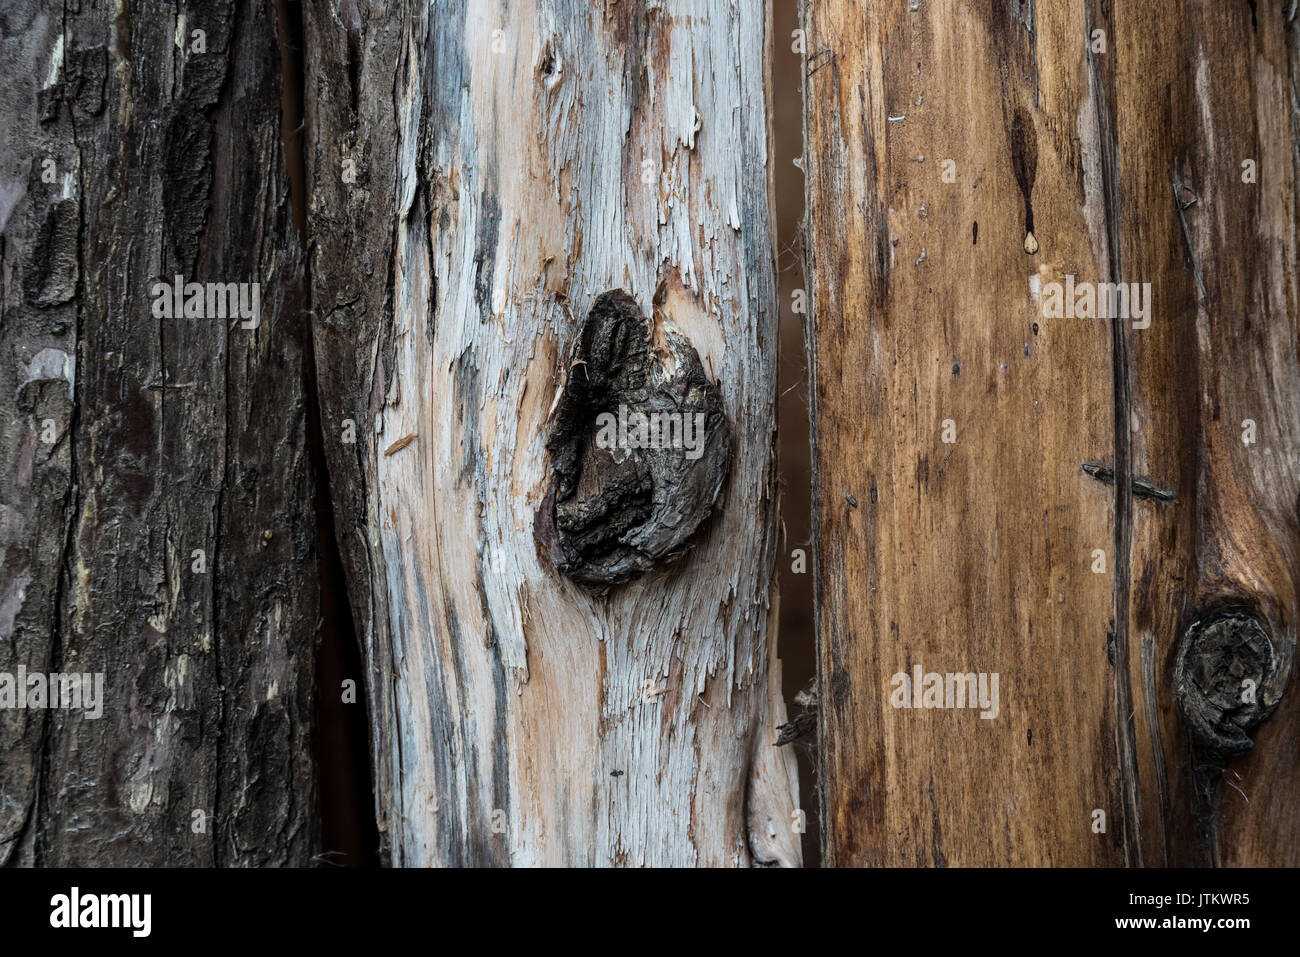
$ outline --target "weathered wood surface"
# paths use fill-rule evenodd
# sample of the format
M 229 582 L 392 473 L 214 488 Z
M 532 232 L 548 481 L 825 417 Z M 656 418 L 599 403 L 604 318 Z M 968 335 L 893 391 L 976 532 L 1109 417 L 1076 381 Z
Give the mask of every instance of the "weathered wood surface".
M 783 712 L 770 593 L 775 545 L 774 430 L 776 339 L 765 88 L 769 21 L 763 4 L 700 3 L 391 4 L 323 3 L 305 9 L 313 296 L 326 444 L 339 536 L 369 665 L 379 824 L 393 864 L 798 864 L 793 761 L 772 746 Z M 656 343 L 675 326 L 718 386 L 733 433 L 729 471 L 717 505 L 683 557 L 597 598 L 563 576 L 535 538 L 535 517 L 548 514 L 550 414 L 577 354 L 577 337 L 598 294 L 622 288 L 656 324 Z M 356 444 L 342 440 L 348 420 L 356 424 Z
M 103 714 L 0 708 L 0 864 L 308 864 L 318 842 L 313 746 L 319 550 L 307 416 L 313 347 L 332 513 L 364 654 L 378 821 L 386 861 L 396 864 L 800 864 L 794 759 L 773 743 L 785 717 L 776 647 L 776 325 L 769 109 L 770 10 L 756 1 L 304 4 L 309 262 L 293 229 L 284 162 L 275 12 L 259 0 L 62 6 L 19 0 L 0 11 L 0 234 L 0 672 L 105 672 Z M 1300 372 L 1295 269 L 1300 137 L 1300 21 L 1287 3 L 806 0 L 804 10 L 808 284 L 826 864 L 1298 864 L 1294 668 L 1300 526 Z M 612 401 L 704 410 L 711 442 L 700 462 L 603 456 L 584 432 Z M 1151 322 L 1046 316 L 1049 289 L 1066 281 L 1151 283 Z M 154 283 L 259 282 L 260 322 L 154 314 Z M 892 677 L 923 672 L 997 674 L 997 710 L 894 707 Z
M 1296 708 L 1291 687 L 1296 622 L 1300 416 L 1296 319 L 1297 24 L 1285 4 L 946 2 L 872 4 L 855 0 L 807 0 L 804 15 L 808 248 L 826 864 L 1293 864 L 1300 860 Z M 893 708 L 890 677 L 920 664 L 925 672 L 1000 673 L 1000 715 L 983 721 L 974 710 Z M 1043 290 L 1070 275 L 1084 281 L 1152 283 L 1151 323 L 1043 317 Z M 1221 643 L 1182 644 L 1191 625 L 1218 618 Z M 1239 700 L 1247 677 L 1258 685 L 1256 705 Z M 1243 420 L 1257 423 L 1257 443 L 1243 444 Z M 1256 161 L 1257 183 L 1242 182 L 1245 159 Z M 1093 573 L 1094 549 L 1105 550 L 1106 573 Z M 1147 495 L 1152 485 L 1174 493 L 1167 504 Z M 943 420 L 953 420 L 956 442 L 943 443 Z M 1095 809 L 1106 812 L 1106 832 L 1094 831 Z M 1233 758 L 1244 732 L 1255 748 Z
M 273 11 L 261 0 L 191 3 L 62 4 L 17 0 L 0 11 L 0 71 L 7 85 L 0 111 L 0 218 L 4 283 L 0 325 L 0 670 L 105 672 L 103 715 L 94 721 L 75 711 L 0 710 L 0 864 L 234 865 L 307 864 L 315 847 L 316 815 L 311 743 L 317 610 L 312 475 L 305 447 L 303 255 L 291 222 L 279 127 L 279 80 Z M 261 282 L 261 322 L 255 329 L 220 318 L 155 318 L 152 285 L 179 275 L 198 282 Z M 202 31 L 206 52 L 195 52 L 195 31 Z M 206 571 L 194 572 L 198 549 Z
M 1145 864 L 1300 865 L 1300 708 L 1296 707 L 1293 663 L 1300 596 L 1300 382 L 1296 253 L 1300 163 L 1300 24 L 1293 4 L 1132 5 L 1117 7 L 1111 24 L 1121 56 L 1110 82 L 1115 103 L 1123 272 L 1151 283 L 1168 308 L 1163 325 L 1131 335 L 1124 368 L 1134 470 L 1176 490 L 1179 502 L 1167 509 L 1134 504 L 1127 626 L 1141 805 L 1134 842 Z M 1228 653 L 1191 655 L 1210 671 L 1232 674 L 1216 698 L 1252 679 L 1258 705 L 1239 710 L 1240 733 L 1219 722 L 1212 735 L 1189 734 L 1174 702 L 1188 700 L 1188 689 L 1174 686 L 1175 663 L 1191 624 L 1219 617 L 1236 605 L 1262 626 L 1272 650 L 1261 662 L 1245 647 L 1246 629 L 1233 627 Z M 1255 740 L 1250 752 L 1231 758 L 1230 738 Z M 1255 165 L 1255 183 L 1243 183 L 1245 160 Z M 1246 419 L 1254 423 L 1254 442 L 1244 443 Z

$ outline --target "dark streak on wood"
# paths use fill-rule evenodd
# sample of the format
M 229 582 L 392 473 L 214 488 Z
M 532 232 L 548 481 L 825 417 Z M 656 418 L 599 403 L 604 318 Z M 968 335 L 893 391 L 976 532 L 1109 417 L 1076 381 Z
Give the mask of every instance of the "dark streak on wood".
M 1147 498 L 1164 504 L 1173 503 L 1175 496 L 1172 490 L 1158 486 L 1145 477 L 1132 476 L 1130 486 L 1133 495 L 1140 498 Z M 1115 482 L 1115 474 L 1113 469 L 1098 462 L 1083 462 L 1080 469 L 1090 476 L 1107 485 L 1114 486 Z

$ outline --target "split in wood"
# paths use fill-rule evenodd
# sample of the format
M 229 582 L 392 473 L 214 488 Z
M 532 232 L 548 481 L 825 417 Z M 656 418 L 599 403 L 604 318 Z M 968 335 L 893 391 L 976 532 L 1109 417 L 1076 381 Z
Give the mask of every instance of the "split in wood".
M 1207 293 L 1199 265 L 1196 260 L 1186 216 L 1185 211 L 1196 205 L 1199 200 L 1191 190 L 1171 179 L 1174 201 L 1189 259 L 1193 268 L 1193 272 L 1202 299 L 1206 298 Z M 1184 202 L 1181 194 L 1184 190 L 1192 197 Z

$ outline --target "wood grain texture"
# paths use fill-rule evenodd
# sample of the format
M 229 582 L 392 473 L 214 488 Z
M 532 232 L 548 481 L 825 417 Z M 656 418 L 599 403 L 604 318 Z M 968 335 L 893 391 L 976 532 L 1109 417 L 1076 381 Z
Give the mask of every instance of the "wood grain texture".
M 317 601 L 311 467 L 305 452 L 303 262 L 291 221 L 279 132 L 279 90 L 274 21 L 262 2 L 67 4 L 18 0 L 0 12 L 0 60 L 8 88 L 0 114 L 0 212 L 4 285 L 0 322 L 0 548 L 0 670 L 105 672 L 103 716 L 94 721 L 72 711 L 0 711 L 0 863 L 52 865 L 306 865 L 316 845 L 316 805 L 311 753 Z M 155 318 L 153 285 L 179 274 L 198 282 L 261 282 L 261 323 L 255 330 L 214 318 Z M 55 424 L 55 442 L 41 440 L 46 419 Z M 195 29 L 204 32 L 204 52 L 191 49 Z M 196 833 L 193 812 L 203 811 L 205 827 Z M 195 572 L 195 550 L 202 550 L 205 571 Z
M 1143 861 L 1154 864 L 1288 865 L 1300 864 L 1300 768 L 1295 743 L 1300 728 L 1293 673 L 1300 566 L 1300 368 L 1297 364 L 1296 210 L 1299 129 L 1297 23 L 1286 4 L 1186 4 L 1167 7 L 1121 4 L 1113 11 L 1115 100 L 1118 188 L 1123 200 L 1122 258 L 1124 273 L 1152 282 L 1163 304 L 1163 325 L 1130 334 L 1126 366 L 1133 467 L 1176 490 L 1175 507 L 1134 511 L 1129 641 L 1142 807 L 1136 824 Z M 1255 747 L 1229 759 L 1188 733 L 1175 704 L 1170 668 L 1191 625 L 1224 608 L 1241 607 L 1264 626 L 1277 659 L 1273 677 L 1256 692 L 1279 708 L 1254 732 Z M 1147 677 L 1138 651 L 1149 644 L 1154 664 Z M 1257 423 L 1255 442 L 1242 442 L 1247 418 Z M 1256 182 L 1243 182 L 1243 160 L 1256 165 Z
M 1294 29 L 1279 5 L 1003 2 L 888 4 L 811 0 L 804 4 L 811 381 L 814 423 L 825 840 L 828 864 L 992 864 L 1293 863 L 1296 855 L 1294 708 L 1284 699 L 1247 758 L 1233 760 L 1226 775 L 1250 797 L 1219 795 L 1208 831 L 1194 793 L 1194 761 L 1172 685 L 1179 640 L 1205 610 L 1240 602 L 1266 623 L 1276 658 L 1269 693 L 1287 688 L 1295 636 L 1297 389 L 1294 270 L 1295 176 Z M 999 672 L 1002 713 L 990 721 L 969 710 L 892 708 L 890 677 L 918 665 L 931 672 Z M 1044 318 L 1043 290 L 1071 275 L 1083 282 L 1151 282 L 1154 304 L 1148 329 L 1123 320 Z M 1175 207 L 1171 181 L 1197 191 L 1193 209 Z M 1265 422 L 1258 445 L 1241 444 L 1241 421 Z M 1240 161 L 1258 160 L 1259 183 L 1242 184 Z M 1093 549 L 1105 550 L 1106 573 L 1093 574 Z M 1093 809 L 1106 812 L 1106 833 L 1093 832 Z M 942 421 L 953 420 L 957 442 L 942 442 Z M 1172 489 L 1172 503 L 1150 497 L 1153 486 Z M 954 161 L 955 182 L 943 181 L 945 159 Z
M 776 321 L 765 92 L 769 17 L 763 4 L 695 3 L 535 3 L 323 4 L 307 9 L 313 289 L 327 446 L 339 531 L 368 660 L 380 826 L 393 864 L 798 864 L 793 761 L 772 743 L 785 717 L 771 625 L 776 496 L 774 464 Z M 718 386 L 733 433 L 730 470 L 718 505 L 681 560 L 595 598 L 562 576 L 534 542 L 534 520 L 548 488 L 548 422 L 588 310 L 599 293 L 624 289 L 659 330 L 676 327 Z M 359 422 L 357 446 L 329 441 L 330 423 Z M 357 159 L 357 183 L 342 180 L 343 159 Z M 412 434 L 417 437 L 391 455 L 377 454 Z

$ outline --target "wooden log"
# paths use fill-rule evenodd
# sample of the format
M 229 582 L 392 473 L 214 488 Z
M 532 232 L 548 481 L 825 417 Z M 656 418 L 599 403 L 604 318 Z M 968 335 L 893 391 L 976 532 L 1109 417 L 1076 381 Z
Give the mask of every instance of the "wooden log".
M 1300 863 L 1296 801 L 1300 770 L 1294 745 L 1300 714 L 1294 703 L 1293 670 L 1300 577 L 1300 375 L 1298 366 L 1296 252 L 1298 139 L 1297 20 L 1288 6 L 1181 4 L 1162 8 L 1127 3 L 1114 11 L 1110 26 L 1120 55 L 1108 80 L 1115 87 L 1117 187 L 1123 199 L 1120 253 L 1125 274 L 1150 282 L 1168 308 L 1163 326 L 1130 333 L 1123 367 L 1133 468 L 1174 489 L 1173 506 L 1155 509 L 1134 504 L 1128 630 L 1141 803 L 1138 828 L 1143 861 L 1153 864 L 1287 865 Z
M 774 465 L 776 322 L 766 108 L 768 13 L 762 4 L 673 3 L 552 3 L 320 4 L 306 9 L 312 281 L 326 446 L 340 539 L 367 658 L 379 824 L 392 864 L 797 864 L 800 858 L 793 760 L 773 744 L 784 719 L 771 602 L 776 500 Z M 646 455 L 609 464 L 581 412 L 613 411 L 574 399 L 579 382 L 593 404 L 643 388 L 647 402 L 691 391 L 695 358 L 730 426 L 729 465 L 713 499 L 716 473 Z M 614 319 L 593 305 L 617 303 Z

